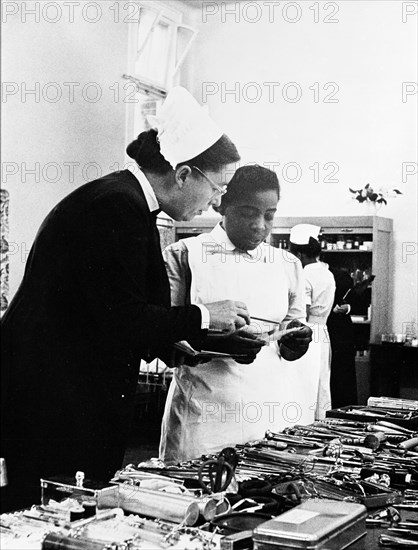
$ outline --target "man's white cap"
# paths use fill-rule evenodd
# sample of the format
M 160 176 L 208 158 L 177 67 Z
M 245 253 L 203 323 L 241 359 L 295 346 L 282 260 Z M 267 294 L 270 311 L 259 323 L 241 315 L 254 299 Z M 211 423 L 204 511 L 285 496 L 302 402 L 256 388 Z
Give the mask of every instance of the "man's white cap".
M 147 117 L 150 126 L 157 129 L 161 153 L 174 169 L 181 162 L 192 159 L 212 146 L 224 133 L 209 116 L 206 109 L 200 105 L 184 87 L 174 87 L 169 92 L 162 106 L 156 116 L 151 115 Z
M 301 245 L 305 245 L 309 244 L 310 236 L 318 241 L 319 234 L 321 227 L 310 224 L 298 224 L 293 227 L 290 232 L 290 242 L 294 244 Z

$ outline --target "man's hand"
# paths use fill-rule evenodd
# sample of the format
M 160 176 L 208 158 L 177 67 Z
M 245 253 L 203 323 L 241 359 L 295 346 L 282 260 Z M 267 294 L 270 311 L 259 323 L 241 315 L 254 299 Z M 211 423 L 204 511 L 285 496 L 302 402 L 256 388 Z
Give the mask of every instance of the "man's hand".
M 240 328 L 250 323 L 250 317 L 245 303 L 231 300 L 225 300 L 208 304 L 204 304 L 210 313 L 210 329 L 214 329 L 223 331 L 227 334 L 231 334 Z
M 249 364 L 253 362 L 260 350 L 265 344 L 264 340 L 259 340 L 255 335 L 239 332 L 230 335 L 222 336 L 208 336 L 205 344 L 205 349 L 231 354 L 243 355 L 243 357 L 234 358 L 235 361 L 242 364 Z
M 283 336 L 279 342 L 280 352 L 283 358 L 289 361 L 292 361 L 298 359 L 304 355 L 308 349 L 309 344 L 312 340 L 312 329 L 298 320 L 292 320 L 285 328 L 304 327 L 297 331 Z
M 195 367 L 208 362 L 212 359 L 208 358 L 203 359 L 198 356 L 194 357 L 181 352 L 181 351 L 173 348 L 171 355 L 166 363 L 169 368 L 177 368 L 185 366 Z
M 351 292 L 358 296 L 362 295 L 375 278 L 375 275 L 370 275 L 369 277 L 360 282 L 359 282 L 352 287 Z
M 351 308 L 349 304 L 344 304 L 340 305 L 336 305 L 333 310 L 333 313 L 345 315 L 349 313 Z

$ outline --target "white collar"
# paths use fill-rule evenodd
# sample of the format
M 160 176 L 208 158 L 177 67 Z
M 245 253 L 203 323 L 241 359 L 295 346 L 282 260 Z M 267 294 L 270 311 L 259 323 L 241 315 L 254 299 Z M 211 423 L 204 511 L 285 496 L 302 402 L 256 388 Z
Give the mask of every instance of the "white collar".
M 135 168 L 128 167 L 131 173 L 135 176 L 139 183 L 144 193 L 147 204 L 149 208 L 150 212 L 161 209 L 160 208 L 158 201 L 154 191 L 149 181 L 145 175 L 142 170 L 137 167 Z
M 318 262 L 315 262 L 305 265 L 304 269 L 310 269 L 308 270 L 317 269 L 328 269 L 329 267 L 330 266 L 326 263 L 321 261 L 316 261 Z
M 258 245 L 255 249 L 246 251 L 242 251 L 235 246 L 229 238 L 226 232 L 219 222 L 213 229 L 210 234 L 217 244 L 221 245 L 227 251 L 235 251 L 242 254 L 247 254 L 254 258 L 258 257 L 259 258 L 261 257 L 259 249 L 262 245 Z

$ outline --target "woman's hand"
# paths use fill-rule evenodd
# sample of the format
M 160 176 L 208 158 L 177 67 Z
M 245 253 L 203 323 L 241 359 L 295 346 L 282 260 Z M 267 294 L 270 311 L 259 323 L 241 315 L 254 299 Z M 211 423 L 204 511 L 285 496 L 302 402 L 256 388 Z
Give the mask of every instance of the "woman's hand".
M 256 335 L 240 332 L 231 334 L 219 335 L 207 335 L 202 346 L 206 351 L 213 351 L 220 352 L 232 355 L 239 355 L 242 357 L 233 357 L 236 362 L 244 364 L 249 364 L 253 362 L 261 348 L 267 342 L 257 339 Z M 194 357 L 183 352 L 179 349 L 173 348 L 170 357 L 165 359 L 167 366 L 171 368 L 185 366 L 196 367 L 212 360 L 211 357 L 204 358 L 198 355 Z
M 288 329 L 298 327 L 304 327 L 299 330 L 283 336 L 279 343 L 280 354 L 285 360 L 292 361 L 298 359 L 304 355 L 308 349 L 309 345 L 312 340 L 312 332 L 311 328 L 295 319 L 288 324 L 286 328 Z
M 235 361 L 242 364 L 249 364 L 254 361 L 261 348 L 266 344 L 266 342 L 257 338 L 255 334 L 248 333 L 242 330 L 233 334 L 224 336 L 215 336 L 209 335 L 206 340 L 205 349 L 231 354 L 243 355 L 243 357 L 234 358 Z

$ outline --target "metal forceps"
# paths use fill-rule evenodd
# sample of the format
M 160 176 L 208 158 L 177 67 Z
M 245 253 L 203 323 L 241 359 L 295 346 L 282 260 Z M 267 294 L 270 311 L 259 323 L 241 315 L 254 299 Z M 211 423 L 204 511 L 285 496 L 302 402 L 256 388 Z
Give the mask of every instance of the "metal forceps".
M 206 461 L 199 466 L 198 475 L 199 483 L 204 491 L 209 494 L 222 492 L 226 490 L 230 483 L 234 475 L 234 468 L 227 462 L 223 456 Z M 205 483 L 204 478 L 209 477 L 209 484 Z

